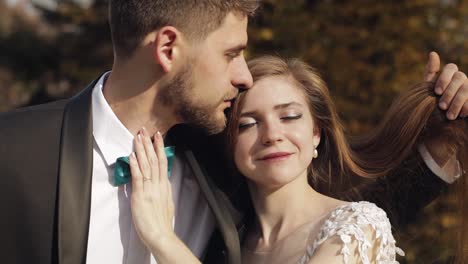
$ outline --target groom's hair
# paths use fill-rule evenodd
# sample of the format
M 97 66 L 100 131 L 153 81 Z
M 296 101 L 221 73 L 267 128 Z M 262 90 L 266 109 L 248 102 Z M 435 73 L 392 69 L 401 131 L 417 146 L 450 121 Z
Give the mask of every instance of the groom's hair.
M 259 5 L 260 0 L 111 0 L 109 11 L 110 25 L 113 43 L 116 54 L 121 57 L 129 57 L 147 34 L 164 26 L 174 26 L 184 34 L 190 41 L 197 41 L 205 39 L 208 34 L 218 28 L 222 23 L 228 13 L 232 12 L 238 15 L 249 16 L 253 16 Z

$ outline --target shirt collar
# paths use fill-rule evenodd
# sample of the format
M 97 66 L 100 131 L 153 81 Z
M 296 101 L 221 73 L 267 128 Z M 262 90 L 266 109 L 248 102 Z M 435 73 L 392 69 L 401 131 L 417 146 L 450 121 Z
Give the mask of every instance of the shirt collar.
M 93 133 L 93 136 L 96 143 L 101 152 L 107 166 L 112 166 L 118 157 L 127 156 L 133 151 L 133 139 L 134 137 L 126 127 L 122 123 L 115 114 L 109 105 L 103 94 L 104 83 L 110 73 L 108 72 L 103 74 L 93 89 L 92 98 Z

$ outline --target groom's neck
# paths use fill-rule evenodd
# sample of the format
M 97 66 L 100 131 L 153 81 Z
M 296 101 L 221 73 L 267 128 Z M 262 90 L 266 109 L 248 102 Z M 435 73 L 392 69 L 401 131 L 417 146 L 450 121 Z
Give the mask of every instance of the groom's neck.
M 103 94 L 109 105 L 113 111 L 125 127 L 134 135 L 144 126 L 149 133 L 153 134 L 159 131 L 163 134 L 173 126 L 178 123 L 171 107 L 158 102 L 158 77 L 151 71 L 150 67 L 136 67 L 131 62 L 126 64 L 114 65 L 113 69 L 109 76 L 104 84 Z

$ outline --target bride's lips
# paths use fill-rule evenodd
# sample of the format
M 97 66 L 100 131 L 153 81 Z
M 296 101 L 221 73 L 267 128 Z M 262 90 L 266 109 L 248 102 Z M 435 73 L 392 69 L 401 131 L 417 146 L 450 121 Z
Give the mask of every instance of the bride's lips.
M 292 155 L 292 153 L 284 152 L 274 152 L 276 153 L 271 153 L 264 156 L 259 159 L 261 161 L 278 161 L 286 159 L 291 155 Z

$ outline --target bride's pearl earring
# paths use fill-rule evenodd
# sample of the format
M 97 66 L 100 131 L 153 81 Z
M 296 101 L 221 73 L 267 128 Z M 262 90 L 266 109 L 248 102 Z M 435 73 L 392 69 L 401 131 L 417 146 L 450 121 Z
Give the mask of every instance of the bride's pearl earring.
M 318 157 L 318 152 L 316 148 L 314 148 L 313 157 L 314 159 Z

